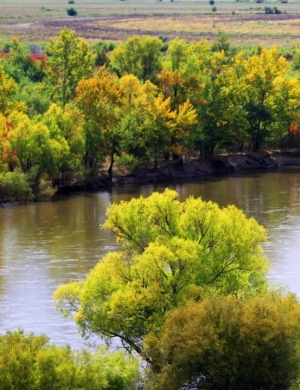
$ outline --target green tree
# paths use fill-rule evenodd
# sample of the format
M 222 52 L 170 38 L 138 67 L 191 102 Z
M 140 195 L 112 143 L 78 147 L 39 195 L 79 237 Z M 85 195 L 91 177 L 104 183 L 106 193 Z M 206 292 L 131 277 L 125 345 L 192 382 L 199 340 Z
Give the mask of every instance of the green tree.
M 70 16 L 77 16 L 77 10 L 73 7 L 67 9 L 67 14 Z
M 146 354 L 143 348 L 144 338 L 151 331 L 159 333 L 167 314 L 174 308 L 183 305 L 190 299 L 199 300 L 206 290 L 216 294 L 234 294 L 247 295 L 249 291 L 258 290 L 264 285 L 267 265 L 260 243 L 265 240 L 265 231 L 255 220 L 246 218 L 244 214 L 233 206 L 220 209 L 216 204 L 191 197 L 184 202 L 179 202 L 175 191 L 167 190 L 162 194 L 154 192 L 148 199 L 142 197 L 118 204 L 113 204 L 108 211 L 108 218 L 103 228 L 114 230 L 121 245 L 121 251 L 107 254 L 90 273 L 85 281 L 76 282 L 59 287 L 54 295 L 58 306 L 66 315 L 72 314 L 82 333 L 86 335 L 93 333 L 100 334 L 108 340 L 118 337 L 128 350 L 135 350 L 151 363 L 151 357 Z
M 300 339 L 299 335 L 300 319 L 300 304 L 293 294 L 284 295 L 276 292 L 270 292 L 242 299 L 234 296 L 207 297 L 198 302 L 190 302 L 183 307 L 175 309 L 166 320 L 159 338 L 152 333 L 146 339 L 145 343 L 150 357 L 157 363 L 153 368 L 149 388 L 153 390 L 167 389 L 172 390 L 186 389 L 225 390 L 260 390 L 291 389 L 291 386 L 299 376 L 300 352 Z
M 42 120 L 49 130 L 50 142 L 52 153 L 51 152 L 52 157 L 48 172 L 51 173 L 51 178 L 63 186 L 66 185 L 72 180 L 74 174 L 80 173 L 82 161 L 84 154 L 84 147 L 83 118 L 78 108 L 73 105 L 67 105 L 64 110 L 55 104 L 52 104 L 48 111 L 43 115 Z
M 232 64 L 228 64 L 224 50 L 212 53 L 209 64 L 203 77 L 203 81 L 205 85 L 202 96 L 204 103 L 197 107 L 198 117 L 198 133 L 191 135 L 190 141 L 194 150 L 198 146 L 202 155 L 211 156 L 217 148 L 221 148 L 243 143 L 245 130 L 247 126 L 246 113 L 244 106 L 244 100 L 246 96 L 244 80 L 239 73 L 240 62 L 238 54 L 232 61 Z
M 214 42 L 211 48 L 212 52 L 216 52 L 219 51 L 219 52 L 223 51 L 227 57 L 231 57 L 233 53 L 234 55 L 235 50 L 233 49 L 232 49 L 229 37 L 230 36 L 223 31 L 218 31 L 217 35 L 218 39 Z M 215 4 L 213 0 L 213 4 L 211 4 L 211 5 Z
M 152 80 L 155 79 L 155 73 L 161 69 L 161 59 L 162 55 L 161 50 L 163 42 L 158 38 L 150 37 L 144 36 L 146 37 L 133 36 L 126 41 L 119 44 L 115 50 L 111 54 L 112 64 L 117 68 L 121 75 L 130 74 L 137 76 L 140 80 L 145 81 L 148 79 Z
M 53 87 L 51 94 L 52 98 L 56 98 L 63 107 L 74 98 L 77 85 L 82 78 L 90 76 L 95 66 L 95 57 L 86 42 L 80 38 L 76 37 L 75 31 L 64 28 L 60 33 L 57 39 L 50 39 L 47 48 L 47 52 L 49 56 L 47 72 L 47 77 L 50 83 Z
M 109 65 L 110 63 L 109 53 L 113 51 L 116 47 L 115 43 L 111 42 L 108 43 L 103 41 L 99 41 L 93 45 L 92 46 L 92 50 L 96 56 L 95 60 L 95 64 L 96 66 L 100 66 Z

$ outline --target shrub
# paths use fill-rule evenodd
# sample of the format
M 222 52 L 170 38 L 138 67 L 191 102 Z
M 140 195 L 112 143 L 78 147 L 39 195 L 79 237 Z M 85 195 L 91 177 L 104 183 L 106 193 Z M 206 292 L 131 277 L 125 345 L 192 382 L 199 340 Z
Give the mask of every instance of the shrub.
M 69 4 L 75 4 L 75 1 L 73 0 L 69 0 L 68 3 Z
M 273 8 L 265 6 L 267 7 L 264 8 L 265 14 L 281 14 L 281 11 L 276 7 Z
M 213 0 L 209 0 L 209 3 L 212 7 L 215 3 L 215 1 Z
M 294 382 L 299 380 L 300 347 L 300 339 L 299 335 L 300 305 L 296 298 L 291 293 L 285 296 L 275 292 L 270 292 L 265 294 L 239 299 L 235 296 L 202 298 L 199 302 L 191 301 L 183 307 L 177 308 L 168 317 L 159 338 L 154 336 L 154 332 L 147 337 L 145 342 L 151 359 L 155 359 L 158 369 L 152 378 L 155 383 L 151 390 L 172 389 L 197 389 L 214 390 L 219 389 L 242 390 L 249 390 L 300 389 L 293 386 Z
M 10 201 L 11 202 L 22 202 L 31 201 L 33 198 L 33 194 L 29 184 L 27 178 L 23 173 L 15 171 L 16 172 L 6 172 L 0 173 L 0 202 Z
M 122 155 L 116 158 L 116 162 L 120 164 L 120 165 L 124 165 L 128 170 L 134 170 L 134 168 L 136 168 L 139 163 L 139 161 L 137 158 L 130 154 L 124 153 L 122 153 Z
M 274 12 L 273 8 L 267 6 L 264 8 L 265 14 L 273 14 Z
M 212 8 L 212 12 L 216 12 L 217 11 L 217 7 L 215 6 L 213 7 Z
M 299 70 L 300 68 L 300 50 L 297 50 L 294 56 L 292 64 L 292 68 L 295 70 Z
M 71 8 L 67 9 L 67 14 L 70 16 L 76 16 L 77 14 L 77 10 L 74 8 Z
M 132 388 L 138 378 L 138 368 L 137 361 L 126 357 L 123 352 L 110 353 L 105 347 L 100 347 L 94 354 L 86 351 L 72 351 L 70 347 L 60 347 L 49 344 L 49 340 L 45 335 L 38 336 L 33 334 L 25 335 L 21 329 L 0 336 L 0 390 L 79 390 L 83 389 L 94 390 L 123 390 Z

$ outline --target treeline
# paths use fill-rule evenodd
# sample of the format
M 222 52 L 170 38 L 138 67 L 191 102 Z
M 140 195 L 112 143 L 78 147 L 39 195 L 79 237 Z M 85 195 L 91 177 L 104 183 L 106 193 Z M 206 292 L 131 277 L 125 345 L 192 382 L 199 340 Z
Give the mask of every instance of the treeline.
M 152 161 L 155 167 L 160 159 L 172 156 L 180 159 L 184 156 L 211 156 L 216 150 L 239 152 L 264 148 L 299 147 L 298 135 L 300 86 L 297 78 L 289 76 L 292 68 L 297 72 L 299 59 L 297 54 L 292 65 L 279 53 L 276 47 L 259 49 L 249 56 L 231 46 L 227 36 L 220 32 L 218 41 L 211 45 L 205 41 L 190 43 L 177 39 L 168 42 L 159 38 L 134 36 L 116 46 L 102 42 L 90 46 L 72 31 L 64 28 L 56 39 L 51 39 L 43 50 L 37 45 L 25 45 L 15 37 L 3 47 L 0 57 L 0 199 L 30 200 L 39 194 L 50 180 L 54 186 L 65 186 L 77 180 L 86 183 L 91 183 L 98 179 L 100 163 L 107 162 L 107 181 L 112 182 L 114 165 L 117 160 L 131 168 L 144 161 Z

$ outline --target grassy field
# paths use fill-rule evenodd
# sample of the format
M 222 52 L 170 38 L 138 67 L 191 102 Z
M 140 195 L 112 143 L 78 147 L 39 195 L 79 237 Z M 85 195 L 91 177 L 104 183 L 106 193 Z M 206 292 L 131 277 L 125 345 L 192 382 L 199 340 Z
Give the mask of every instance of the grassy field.
M 104 40 L 117 41 L 125 39 L 134 34 L 148 34 L 170 38 L 180 37 L 185 39 L 194 41 L 202 39 L 214 40 L 219 29 L 229 33 L 233 44 L 240 45 L 258 45 L 269 46 L 276 44 L 284 48 L 291 48 L 300 47 L 300 2 L 289 2 L 285 4 L 278 2 L 265 2 L 259 4 L 253 1 L 214 0 L 217 9 L 214 13 L 208 0 L 204 1 L 183 0 L 179 1 L 133 0 L 74 0 L 75 4 L 69 4 L 67 0 L 0 0 L 0 41 L 10 40 L 11 36 L 19 36 L 22 40 L 39 41 L 44 41 L 55 35 L 65 26 L 76 30 L 78 35 L 90 41 Z M 264 11 L 265 6 L 279 9 L 281 14 L 266 15 Z M 66 10 L 71 7 L 75 8 L 79 14 L 75 17 L 68 17 Z

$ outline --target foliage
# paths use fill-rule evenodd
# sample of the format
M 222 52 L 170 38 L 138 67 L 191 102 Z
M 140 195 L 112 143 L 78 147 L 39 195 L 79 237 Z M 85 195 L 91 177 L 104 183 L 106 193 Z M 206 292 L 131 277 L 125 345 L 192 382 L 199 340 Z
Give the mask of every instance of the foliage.
M 100 348 L 92 354 L 86 351 L 74 352 L 68 347 L 60 347 L 49 344 L 49 339 L 45 335 L 38 336 L 31 334 L 25 335 L 23 331 L 8 332 L 0 337 L 0 389 L 5 390 L 75 390 L 130 390 L 138 378 L 138 369 L 137 362 L 132 358 L 126 358 L 123 352 L 113 353 L 104 348 Z
M 53 103 L 43 117 L 43 122 L 49 130 L 51 154 L 51 163 L 48 167 L 48 171 L 51 175 L 52 180 L 56 180 L 61 186 L 68 185 L 72 178 L 72 174 L 80 172 L 81 166 L 81 161 L 84 154 L 84 145 L 83 118 L 77 107 L 70 105 L 65 106 L 64 110 Z
M 162 41 L 158 38 L 151 37 L 144 36 L 146 37 L 133 36 L 125 42 L 120 43 L 111 55 L 112 62 L 118 69 L 121 75 L 128 74 L 133 74 L 143 81 L 149 79 L 153 81 L 155 77 L 155 73 L 161 69 L 161 55 Z
M 289 389 L 299 374 L 300 354 L 299 344 L 300 304 L 292 294 L 285 295 L 275 292 L 269 292 L 244 299 L 234 296 L 209 297 L 197 302 L 189 302 L 186 306 L 175 309 L 168 317 L 163 327 L 162 333 L 158 338 L 152 333 L 147 337 L 145 342 L 148 353 L 156 363 L 155 369 L 151 379 L 151 390 L 160 389 L 177 390 L 181 389 L 230 390 L 263 390 Z
M 95 60 L 95 64 L 96 66 L 100 66 L 109 65 L 110 63 L 109 53 L 113 51 L 116 47 L 115 43 L 111 42 L 109 43 L 102 41 L 98 42 L 92 46 L 92 49 L 96 56 Z
M 33 200 L 33 194 L 28 181 L 25 175 L 19 171 L 15 171 L 13 172 L 0 172 L 0 202 L 27 202 Z
M 70 16 L 76 16 L 77 14 L 77 10 L 74 8 L 72 7 L 67 9 L 67 14 Z
M 281 14 L 281 11 L 276 7 L 266 7 L 268 6 L 264 7 L 265 14 Z
M 93 69 L 95 58 L 87 43 L 80 38 L 76 37 L 75 31 L 64 28 L 60 33 L 57 39 L 51 39 L 48 44 L 47 49 L 49 56 L 47 71 L 47 77 L 53 88 L 51 92 L 51 97 L 57 99 L 63 107 L 74 98 L 77 85 L 81 79 L 90 75 Z
M 265 240 L 265 230 L 252 219 L 247 219 L 243 213 L 232 206 L 221 209 L 215 204 L 191 197 L 182 203 L 177 200 L 178 194 L 170 189 L 163 193 L 154 193 L 148 198 L 142 197 L 110 206 L 104 228 L 115 231 L 121 246 L 121 251 L 107 254 L 90 273 L 85 282 L 76 282 L 62 286 L 55 292 L 58 307 L 67 315 L 72 314 L 82 333 L 88 335 L 90 332 L 103 335 L 108 341 L 117 336 L 127 349 L 136 351 L 150 362 L 151 358 L 144 353 L 143 346 L 144 338 L 151 331 L 159 333 L 168 312 L 176 307 L 180 307 L 191 299 L 198 301 L 207 290 L 215 294 L 236 294 L 247 295 L 249 291 L 259 290 L 265 283 L 264 274 L 267 268 L 267 263 L 259 243 Z
M 105 69 L 99 69 L 101 70 L 90 79 L 82 79 L 79 83 L 77 89 L 76 102 L 80 108 L 85 118 L 85 143 L 86 147 L 85 156 L 86 165 L 91 168 L 96 168 L 98 162 L 108 155 L 110 158 L 110 166 L 108 170 L 110 180 L 112 180 L 112 172 L 115 154 L 119 153 L 119 149 L 122 136 L 122 130 L 119 125 L 121 121 L 121 113 L 122 99 L 119 85 L 119 81 L 116 75 L 110 73 Z
M 4 114 L 9 114 L 12 110 L 16 109 L 21 111 L 25 109 L 25 107 L 24 103 L 16 101 L 13 101 L 11 97 L 15 93 L 17 89 L 17 85 L 13 79 L 13 78 L 7 75 L 2 67 L 0 65 L 0 113 L 6 115 Z
M 253 151 L 258 151 L 263 142 L 270 141 L 274 135 L 274 125 L 277 119 L 273 112 L 277 110 L 276 103 L 281 95 L 281 88 L 278 89 L 278 83 L 285 84 L 287 78 L 283 76 L 287 70 L 287 62 L 285 58 L 279 55 L 276 46 L 269 49 L 263 48 L 260 53 L 240 62 L 245 71 L 244 75 L 245 85 L 247 92 L 247 102 L 245 106 L 248 124 L 247 131 L 253 147 Z M 290 104 L 294 105 L 296 101 L 291 95 L 285 105 L 281 105 L 282 115 L 289 108 Z M 296 99 L 298 94 L 297 89 L 292 89 Z M 286 91 L 284 87 L 282 91 Z M 282 128 L 283 132 L 286 129 Z
M 47 162 L 47 154 L 49 147 L 49 130 L 41 123 L 33 123 L 28 116 L 23 113 L 13 111 L 9 116 L 7 120 L 9 125 L 6 138 L 6 158 L 9 164 L 13 164 L 21 169 L 23 173 L 27 173 L 35 166 L 39 166 L 41 173 Z
M 191 43 L 176 38 L 164 45 L 164 39 L 134 36 L 117 45 L 100 41 L 91 46 L 76 36 L 75 31 L 64 28 L 55 39 L 48 40 L 46 55 L 39 44 L 23 44 L 17 36 L 4 46 L 4 50 L 0 55 L 0 102 L 1 120 L 0 149 L 1 153 L 0 170 L 5 171 L 21 168 L 32 186 L 37 186 L 43 174 L 43 180 L 64 186 L 74 182 L 76 177 L 85 177 L 87 182 L 95 182 L 99 174 L 100 163 L 108 162 L 108 182 L 112 183 L 114 163 L 121 155 L 134 164 L 151 160 L 156 169 L 161 159 L 173 156 L 182 162 L 185 155 L 210 156 L 219 150 L 232 151 L 242 151 L 297 146 L 300 120 L 300 87 L 298 79 L 290 77 L 288 63 L 277 48 L 259 48 L 255 51 L 245 53 L 232 47 L 228 35 L 220 30 L 217 34 L 217 40 L 211 45 L 205 41 Z M 297 72 L 298 55 L 297 50 L 291 67 Z

